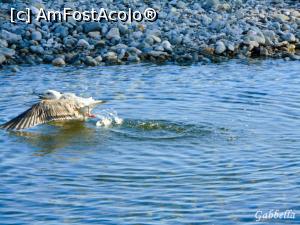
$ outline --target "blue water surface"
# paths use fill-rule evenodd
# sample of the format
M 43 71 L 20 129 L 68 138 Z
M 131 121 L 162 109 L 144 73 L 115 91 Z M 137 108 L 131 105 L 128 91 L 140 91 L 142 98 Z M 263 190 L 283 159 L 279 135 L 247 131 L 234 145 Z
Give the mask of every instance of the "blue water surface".
M 107 104 L 99 106 L 93 111 L 98 115 L 118 114 L 124 123 L 103 127 L 96 126 L 97 118 L 87 122 L 53 123 L 18 132 L 0 130 L 0 224 L 52 224 L 238 224 L 257 224 L 255 214 L 259 209 L 263 212 L 293 210 L 296 214 L 295 218 L 265 220 L 258 224 L 300 224 L 300 61 L 289 62 L 278 60 L 245 62 L 233 61 L 217 64 L 183 66 L 143 64 L 115 66 L 58 68 L 46 65 L 20 67 L 20 72 L 14 73 L 7 69 L 0 71 L 0 122 L 4 123 L 28 108 L 38 100 L 35 94 L 50 89 L 76 93 L 83 96 L 108 100 Z

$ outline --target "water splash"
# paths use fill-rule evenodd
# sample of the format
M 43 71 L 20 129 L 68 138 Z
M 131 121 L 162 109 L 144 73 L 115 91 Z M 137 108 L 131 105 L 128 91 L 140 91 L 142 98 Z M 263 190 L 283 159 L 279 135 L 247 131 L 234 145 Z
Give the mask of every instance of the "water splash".
M 107 128 L 112 126 L 115 125 L 120 125 L 122 124 L 124 120 L 118 116 L 117 112 L 115 110 L 109 109 L 105 109 L 107 110 L 102 110 L 101 113 L 96 115 L 97 119 L 98 118 L 100 119 L 96 122 L 96 126 L 99 127 L 103 127 Z

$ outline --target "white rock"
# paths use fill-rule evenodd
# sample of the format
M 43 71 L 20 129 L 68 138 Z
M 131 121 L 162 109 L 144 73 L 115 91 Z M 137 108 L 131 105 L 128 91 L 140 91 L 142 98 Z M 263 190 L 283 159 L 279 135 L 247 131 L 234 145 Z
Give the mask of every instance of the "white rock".
M 224 43 L 221 41 L 217 41 L 215 49 L 215 51 L 217 54 L 221 54 L 226 51 L 226 47 Z
M 64 66 L 65 65 L 65 61 L 61 58 L 59 57 L 55 59 L 52 61 L 52 64 L 55 66 Z
M 167 51 L 172 51 L 172 46 L 168 40 L 166 40 L 162 42 L 162 47 Z

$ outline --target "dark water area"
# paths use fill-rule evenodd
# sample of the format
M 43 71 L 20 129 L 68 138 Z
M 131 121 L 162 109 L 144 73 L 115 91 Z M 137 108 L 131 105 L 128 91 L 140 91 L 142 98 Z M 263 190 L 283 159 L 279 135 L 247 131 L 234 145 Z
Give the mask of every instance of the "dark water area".
M 99 118 L 84 122 L 51 123 L 19 132 L 0 131 L 0 224 L 228 224 L 246 223 L 257 224 L 255 215 L 258 210 L 265 212 L 272 210 L 293 210 L 296 214 L 295 219 L 268 220 L 259 224 L 300 224 L 300 62 L 275 61 L 231 62 L 218 64 L 185 66 L 144 64 L 87 68 L 81 67 L 56 68 L 48 65 L 20 67 L 20 72 L 15 74 L 7 70 L 0 70 L 0 124 L 25 110 L 38 100 L 34 94 L 49 89 L 75 93 L 109 101 L 93 111 L 98 115 L 116 114 L 124 120 L 122 124 L 112 124 L 106 127 L 96 125 Z

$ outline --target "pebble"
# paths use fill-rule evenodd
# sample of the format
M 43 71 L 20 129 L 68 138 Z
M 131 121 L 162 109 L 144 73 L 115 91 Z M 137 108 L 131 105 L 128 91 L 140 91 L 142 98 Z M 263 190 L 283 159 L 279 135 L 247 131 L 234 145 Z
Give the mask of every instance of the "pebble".
M 0 47 L 8 47 L 8 44 L 6 40 L 0 39 Z
M 114 39 L 119 40 L 120 38 L 120 33 L 118 28 L 111 28 L 109 32 L 107 33 L 106 38 L 109 39 Z
M 61 67 L 59 66 L 64 66 L 66 64 L 64 60 L 65 59 L 63 59 L 59 57 L 57 58 L 55 58 L 52 62 L 53 65 L 56 66 Z
M 171 52 L 172 52 L 172 46 L 169 41 L 166 40 L 162 42 L 162 46 L 164 49 L 165 50 Z
M 226 51 L 226 47 L 224 43 L 221 41 L 217 41 L 216 44 L 215 50 L 216 54 L 221 54 Z
M 91 31 L 93 32 L 89 32 L 88 35 L 90 37 L 94 39 L 100 39 L 101 38 L 100 33 L 99 31 Z
M 179 63 L 200 61 L 207 62 L 220 61 L 228 57 L 244 58 L 256 56 L 271 57 L 278 57 L 292 59 L 294 54 L 297 59 L 300 49 L 299 39 L 300 13 L 298 8 L 289 1 L 277 0 L 265 1 L 251 0 L 247 1 L 237 0 L 214 0 L 194 1 L 180 0 L 160 1 L 156 0 L 142 2 L 134 0 L 128 0 L 116 3 L 119 10 L 125 10 L 129 3 L 137 9 L 142 10 L 147 7 L 151 7 L 159 11 L 158 19 L 154 23 L 146 22 L 136 22 L 126 23 L 118 21 L 109 23 L 103 22 L 78 22 L 71 19 L 67 22 L 49 22 L 45 21 L 28 24 L 20 22 L 13 25 L 9 22 L 0 22 L 0 58 L 1 64 L 11 64 L 18 62 L 37 64 L 41 62 L 52 63 L 56 65 L 75 64 L 85 64 L 92 67 L 106 62 L 110 64 L 121 63 L 122 61 L 137 62 L 148 60 L 161 62 L 167 60 L 175 61 Z M 79 11 L 87 10 L 91 7 L 96 8 L 104 7 L 111 8 L 115 3 L 111 0 L 102 1 L 98 0 L 89 2 L 85 1 L 54 1 L 30 1 L 31 3 L 14 0 L 5 2 L 5 9 L 16 7 L 31 7 L 35 16 L 41 8 L 60 8 L 69 7 Z M 0 10 L 4 8 L 4 4 L 0 5 Z
M 99 54 L 99 56 L 95 57 L 95 59 L 98 64 L 102 62 L 102 58 Z
M 286 41 L 291 42 L 295 42 L 296 40 L 296 38 L 294 34 L 290 33 L 284 33 L 282 36 L 283 40 Z
M 77 44 L 78 47 L 87 48 L 91 47 L 90 46 L 88 42 L 84 39 L 80 39 Z
M 30 50 L 34 53 L 39 54 L 43 54 L 44 52 L 44 51 L 43 47 L 39 46 L 30 46 Z
M 8 42 L 8 43 L 13 44 L 19 43 L 20 40 L 22 40 L 22 36 L 17 34 L 15 34 L 5 30 L 2 30 L 0 33 L 0 37 Z
M 0 65 L 1 65 L 6 61 L 6 57 L 2 54 L 0 54 Z
M 89 23 L 84 23 L 83 26 L 83 31 L 84 33 L 88 33 L 96 31 L 100 31 L 101 29 L 101 24 L 98 22 L 87 22 Z
M 35 32 L 32 32 L 31 37 L 31 39 L 37 41 L 41 41 L 42 40 L 42 36 L 41 32 L 37 31 L 33 31 Z
M 0 54 L 5 56 L 6 57 L 13 57 L 15 54 L 16 53 L 15 50 L 9 48 L 3 47 L 1 48 L 0 46 Z
M 85 60 L 85 64 L 89 66 L 97 66 L 98 64 L 98 63 L 93 57 L 89 56 L 87 56 Z
M 113 62 L 117 61 L 117 54 L 114 52 L 108 52 L 105 56 L 106 60 L 109 62 Z

